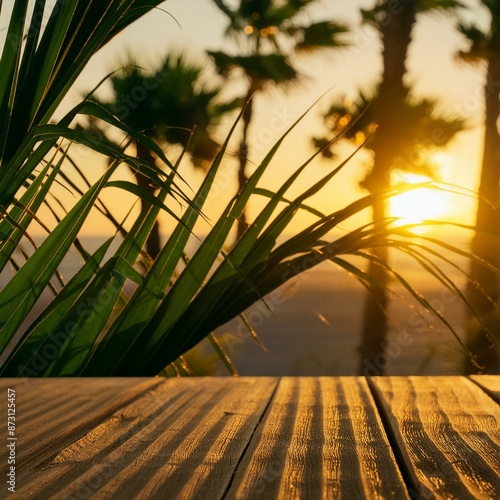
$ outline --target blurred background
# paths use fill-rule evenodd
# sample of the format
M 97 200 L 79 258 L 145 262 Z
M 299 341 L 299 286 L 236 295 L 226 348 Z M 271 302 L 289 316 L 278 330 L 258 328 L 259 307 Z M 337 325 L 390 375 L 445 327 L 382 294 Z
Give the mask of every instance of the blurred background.
M 326 148 L 309 169 L 305 183 L 312 184 L 359 149 L 328 189 L 313 200 L 315 209 L 329 213 L 367 194 L 398 185 L 438 181 L 440 188 L 420 188 L 395 197 L 385 206 L 366 210 L 340 230 L 347 230 L 382 216 L 397 217 L 400 224 L 418 224 L 414 239 L 440 237 L 497 265 L 498 243 L 455 224 L 472 225 L 481 217 L 481 226 L 498 232 L 497 210 L 500 149 L 497 124 L 499 107 L 500 69 L 500 8 L 494 0 L 381 1 L 367 0 L 266 1 L 168 0 L 108 44 L 90 63 L 61 109 L 62 114 L 102 82 L 92 96 L 122 119 L 160 140 L 171 162 L 181 153 L 187 134 L 176 134 L 169 127 L 198 127 L 182 166 L 182 174 L 194 190 L 202 181 L 205 165 L 231 128 L 243 102 L 253 96 L 230 146 L 231 158 L 222 168 L 206 211 L 209 220 L 216 216 L 281 135 L 312 105 L 308 113 L 294 129 L 262 180 L 270 189 L 309 158 L 317 146 Z M 345 271 L 329 263 L 299 276 L 247 311 L 246 322 L 239 318 L 218 329 L 216 335 L 239 375 L 457 374 L 472 369 L 459 338 L 492 373 L 498 370 L 498 355 L 484 329 L 476 325 L 459 298 L 402 251 L 380 251 L 366 267 L 394 292 L 372 286 L 371 292 Z M 439 270 L 484 311 L 493 333 L 498 334 L 498 276 L 480 266 L 476 269 L 465 255 Z M 198 373 L 227 374 L 227 368 L 204 342 L 187 355 Z M 379 262 L 389 263 L 445 317 L 448 325 L 429 312 Z M 90 247 L 96 248 L 111 226 L 96 216 L 85 227 Z M 82 148 L 78 154 L 95 169 L 95 179 L 102 173 L 106 161 Z M 160 245 L 172 229 L 173 224 L 166 215 L 159 222 Z M 253 200 L 236 238 L 262 205 Z M 133 203 L 120 190 L 109 207 Z M 297 231 L 314 217 L 306 212 L 289 231 Z M 202 238 L 210 226 L 201 221 L 195 232 Z M 482 287 L 471 286 L 463 270 L 470 272 Z M 150 97 L 165 87 L 164 97 L 153 103 Z M 333 146 L 325 147 L 337 134 L 343 134 Z M 479 190 L 484 198 L 480 203 L 472 192 Z M 430 220 L 446 221 L 452 224 L 432 224 Z

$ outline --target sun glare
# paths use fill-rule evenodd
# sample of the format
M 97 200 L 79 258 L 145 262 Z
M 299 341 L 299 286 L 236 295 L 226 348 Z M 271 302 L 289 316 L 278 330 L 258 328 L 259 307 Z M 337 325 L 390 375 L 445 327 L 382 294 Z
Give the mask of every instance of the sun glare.
M 399 218 L 397 225 L 412 224 L 419 224 L 426 220 L 435 220 L 444 219 L 446 215 L 450 213 L 451 209 L 450 195 L 446 192 L 430 188 L 418 188 L 394 197 L 390 201 L 390 216 Z M 399 173 L 393 177 L 395 184 L 417 184 L 432 181 L 429 177 L 421 175 L 406 173 Z M 414 228 L 414 232 L 422 232 L 425 228 Z

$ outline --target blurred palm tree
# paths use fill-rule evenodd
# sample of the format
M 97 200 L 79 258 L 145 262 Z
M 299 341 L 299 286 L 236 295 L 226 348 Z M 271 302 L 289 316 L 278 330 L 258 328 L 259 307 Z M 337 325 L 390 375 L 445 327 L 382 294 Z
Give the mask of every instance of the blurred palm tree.
M 168 54 L 156 70 L 150 73 L 131 62 L 124 69 L 110 77 L 112 97 L 106 100 L 91 98 L 109 110 L 132 129 L 139 131 L 161 144 L 180 145 L 188 151 L 195 167 L 206 168 L 214 158 L 219 148 L 216 142 L 212 139 L 213 131 L 223 116 L 232 111 L 242 104 L 241 98 L 223 102 L 221 95 L 223 85 L 212 78 L 208 84 L 203 63 L 187 62 L 181 54 Z M 157 221 L 148 238 L 146 246 L 147 253 L 154 259 L 159 254 L 161 246 L 159 226 Z M 152 194 L 158 189 L 150 180 L 138 171 L 133 171 L 138 185 Z M 134 141 L 138 158 L 154 163 L 155 159 L 150 150 L 138 141 Z M 141 202 L 145 210 L 148 206 L 148 202 L 144 198 Z
M 243 74 L 247 82 L 246 100 L 247 104 L 243 116 L 243 130 L 238 153 L 239 157 L 238 184 L 239 190 L 247 180 L 246 170 L 249 146 L 248 131 L 252 120 L 253 106 L 252 96 L 272 86 L 283 86 L 298 81 L 300 75 L 290 58 L 295 53 L 313 53 L 323 49 L 336 49 L 346 46 L 341 37 L 348 31 L 347 26 L 329 21 L 305 22 L 303 16 L 306 10 L 316 0 L 296 0 L 285 2 L 278 0 L 239 0 L 234 8 L 225 0 L 214 0 L 215 4 L 228 18 L 227 35 L 234 37 L 241 50 L 240 54 L 232 55 L 226 52 L 209 52 L 215 62 L 220 74 L 225 76 L 238 71 Z M 243 234 L 247 226 L 244 213 L 238 221 L 237 239 Z
M 404 100 L 401 107 L 401 122 L 404 132 L 403 137 L 394 138 L 399 144 L 400 156 L 392 158 L 391 171 L 419 174 L 426 177 L 438 180 L 437 166 L 432 161 L 432 153 L 447 145 L 459 131 L 464 130 L 465 122 L 461 117 L 452 117 L 437 110 L 439 102 L 433 99 L 416 97 L 412 88 L 406 88 Z M 378 130 L 380 121 L 376 113 L 378 106 L 379 92 L 378 87 L 370 93 L 360 92 L 355 99 L 342 96 L 334 100 L 322 117 L 328 129 L 328 135 L 323 137 L 313 137 L 313 145 L 323 150 L 323 155 L 330 160 L 336 156 L 335 150 L 338 144 L 331 142 L 331 138 L 341 135 L 343 139 L 357 147 L 362 146 L 374 157 L 373 146 L 376 140 L 375 132 Z M 373 166 L 360 184 L 369 191 L 377 191 L 372 187 Z
M 487 8 L 491 17 L 490 30 L 485 33 L 473 25 L 460 25 L 460 29 L 470 42 L 470 48 L 457 54 L 461 59 L 471 63 L 482 64 L 486 66 L 484 136 L 483 157 L 478 191 L 479 195 L 476 216 L 476 225 L 479 230 L 475 232 L 471 245 L 472 254 L 496 269 L 500 269 L 500 216 L 498 207 L 499 199 L 500 167 L 500 136 L 498 126 L 500 113 L 500 3 L 495 0 L 482 0 L 482 4 Z M 467 291 L 468 300 L 481 317 L 488 329 L 480 325 L 473 318 L 469 318 L 466 339 L 467 346 L 477 357 L 477 362 L 489 373 L 500 373 L 500 348 L 498 344 L 500 337 L 500 323 L 498 311 L 500 279 L 498 273 L 490 267 L 484 265 L 478 260 L 472 259 L 470 263 L 469 280 Z M 467 372 L 478 371 L 471 363 L 467 362 Z
M 455 133 L 463 128 L 463 121 L 459 119 L 448 119 L 435 113 L 436 101 L 415 98 L 404 82 L 407 66 L 407 57 L 412 31 L 417 21 L 417 14 L 455 9 L 461 6 L 460 2 L 451 0 L 402 0 L 396 4 L 387 0 L 378 0 L 373 9 L 361 11 L 363 20 L 377 30 L 382 41 L 383 71 L 381 83 L 370 95 L 362 94 L 352 102 L 342 99 L 334 103 L 325 115 L 325 121 L 335 136 L 343 129 L 348 139 L 360 145 L 376 131 L 369 144 L 374 160 L 362 184 L 371 194 L 388 189 L 391 185 L 391 172 L 396 168 L 432 176 L 433 172 L 428 160 L 428 151 L 421 145 L 430 143 L 437 147 L 443 146 Z M 386 246 L 377 246 L 371 251 L 374 259 L 369 262 L 369 273 L 377 283 L 371 284 L 365 300 L 361 336 L 359 373 L 364 374 L 369 366 L 373 372 L 374 366 L 380 374 L 384 374 L 384 364 L 379 362 L 384 352 L 387 332 L 388 278 L 388 255 Z M 386 202 L 378 201 L 372 205 L 373 224 L 382 226 L 388 214 Z M 317 138 L 313 141 L 319 146 L 325 146 L 331 138 Z M 332 149 L 326 149 L 326 155 L 332 155 Z M 442 131 L 437 135 L 432 132 L 437 130 Z

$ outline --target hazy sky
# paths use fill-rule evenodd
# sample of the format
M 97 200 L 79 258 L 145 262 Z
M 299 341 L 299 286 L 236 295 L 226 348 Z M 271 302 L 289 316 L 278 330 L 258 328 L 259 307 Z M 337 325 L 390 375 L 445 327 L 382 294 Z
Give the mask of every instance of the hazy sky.
M 308 106 L 329 89 L 332 97 L 340 94 L 355 95 L 358 88 L 368 89 L 380 78 L 381 66 L 380 42 L 375 31 L 367 26 L 360 27 L 359 7 L 370 8 L 374 0 L 319 0 L 310 17 L 316 19 L 330 19 L 352 23 L 357 27 L 351 38 L 354 46 L 342 51 L 297 61 L 303 73 L 308 76 L 303 85 L 284 93 L 275 91 L 256 99 L 252 159 L 259 160 L 272 143 Z M 461 114 L 469 119 L 470 130 L 460 134 L 450 147 L 448 155 L 442 155 L 444 180 L 472 188 L 476 187 L 482 134 L 481 125 L 483 108 L 482 95 L 484 72 L 481 68 L 474 68 L 456 62 L 452 56 L 457 50 L 466 46 L 462 38 L 454 29 L 451 19 L 444 15 L 427 16 L 420 17 L 414 33 L 408 61 L 408 78 L 414 85 L 418 94 L 442 99 L 442 111 Z M 96 57 L 79 80 L 77 86 L 81 91 L 86 90 L 106 74 L 127 60 L 127 55 L 133 54 L 144 67 L 151 67 L 162 56 L 174 48 L 185 51 L 195 58 L 203 55 L 204 50 L 229 50 L 230 46 L 223 36 L 226 21 L 210 0 L 168 0 L 158 9 L 146 16 L 119 36 Z M 291 171 L 299 166 L 299 160 L 305 159 L 310 152 L 310 136 L 323 130 L 317 116 L 330 103 L 327 96 L 317 106 L 278 158 L 277 165 L 269 171 L 268 179 L 279 176 L 283 169 Z M 363 176 L 364 166 L 354 161 L 330 192 L 318 203 L 330 206 L 332 197 L 341 204 L 362 194 L 355 186 Z M 455 204 L 455 215 L 472 218 L 474 207 L 470 200 L 458 198 Z M 472 10 L 465 16 L 487 26 L 488 19 L 475 0 L 468 0 Z M 324 164 L 311 168 L 310 177 L 311 181 L 326 172 Z M 270 122 L 280 125 L 273 138 L 268 134 Z

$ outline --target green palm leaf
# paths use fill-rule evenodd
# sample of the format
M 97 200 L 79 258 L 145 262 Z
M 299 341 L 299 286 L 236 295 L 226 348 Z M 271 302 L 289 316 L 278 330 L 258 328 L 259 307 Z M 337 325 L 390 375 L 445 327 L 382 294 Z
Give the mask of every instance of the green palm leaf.
M 103 177 L 82 197 L 70 212 L 48 237 L 35 253 L 9 282 L 0 293 L 0 309 L 2 313 L 0 321 L 0 352 L 5 349 L 21 324 L 38 299 L 72 244 L 99 194 L 113 172 L 115 168 L 110 167 Z

